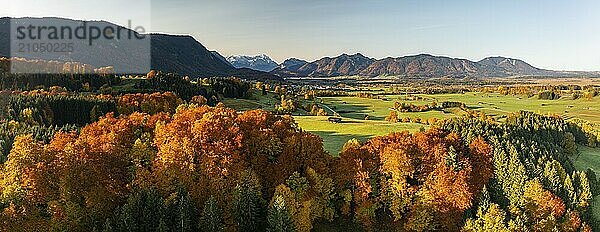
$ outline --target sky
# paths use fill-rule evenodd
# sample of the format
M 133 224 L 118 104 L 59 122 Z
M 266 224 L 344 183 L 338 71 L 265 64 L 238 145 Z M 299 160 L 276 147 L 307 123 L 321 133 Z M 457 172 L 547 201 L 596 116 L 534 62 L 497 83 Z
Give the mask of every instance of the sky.
M 22 17 L 27 16 L 39 17 L 50 16 L 89 20 L 104 20 L 124 25 L 130 20 L 135 24 L 144 26 L 148 31 L 175 34 L 190 34 L 210 50 L 215 50 L 225 56 L 267 54 L 278 62 L 293 57 L 311 61 L 327 56 L 359 53 L 374 58 L 397 57 L 424 53 L 469 59 L 475 61 L 491 56 L 502 56 L 521 59 L 537 67 L 558 70 L 587 71 L 600 71 L 600 0 L 472 0 L 345 0 L 209 0 L 139 0 L 133 1 L 111 0 L 94 1 L 72 0 L 0 0 L 1 5 L 0 16 Z

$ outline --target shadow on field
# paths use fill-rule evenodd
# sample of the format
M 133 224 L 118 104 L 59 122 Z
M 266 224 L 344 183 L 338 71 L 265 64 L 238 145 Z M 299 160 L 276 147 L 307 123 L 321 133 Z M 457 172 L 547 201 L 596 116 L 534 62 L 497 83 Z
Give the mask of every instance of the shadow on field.
M 383 117 L 372 116 L 373 111 L 369 109 L 369 105 L 365 104 L 349 104 L 342 100 L 338 99 L 332 99 L 327 101 L 327 105 L 337 112 L 343 117 L 350 118 L 358 120 L 364 120 L 366 115 L 369 115 L 369 120 L 382 120 L 385 118 Z
M 480 109 L 484 107 L 480 106 L 467 105 L 467 108 L 473 110 Z
M 345 120 L 345 122 L 343 119 L 342 121 L 337 124 L 359 124 L 362 122 L 352 120 L 352 121 Z
M 367 135 L 345 134 L 340 134 L 330 131 L 312 131 L 311 133 L 315 134 L 319 136 L 323 139 L 323 143 L 324 149 L 332 155 L 337 157 L 343 146 L 346 142 L 352 139 L 357 139 L 363 142 L 367 140 L 372 137 Z

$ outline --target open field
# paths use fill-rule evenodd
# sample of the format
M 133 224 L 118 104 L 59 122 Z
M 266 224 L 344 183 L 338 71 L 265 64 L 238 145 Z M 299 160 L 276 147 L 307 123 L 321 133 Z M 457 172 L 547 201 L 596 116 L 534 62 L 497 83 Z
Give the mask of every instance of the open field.
M 600 115 L 594 112 L 600 112 L 600 98 L 597 97 L 592 100 L 582 99 L 573 100 L 564 98 L 557 100 L 539 100 L 535 96 L 530 98 L 517 96 L 473 92 L 462 94 L 438 94 L 434 95 L 420 94 L 413 96 L 421 96 L 425 100 L 403 100 L 405 96 L 399 95 L 385 95 L 385 100 L 381 99 L 372 99 L 353 97 L 329 97 L 323 98 L 324 103 L 336 109 L 343 117 L 361 118 L 368 113 L 371 119 L 383 120 L 388 114 L 395 101 L 401 101 L 418 105 L 428 104 L 434 100 L 438 102 L 449 101 L 455 101 L 465 103 L 467 107 L 473 110 L 482 111 L 489 115 L 496 116 L 500 116 L 515 112 L 522 110 L 530 111 L 542 114 L 552 113 L 561 115 L 566 118 L 576 117 L 593 122 L 600 122 Z M 431 117 L 442 118 L 458 116 L 463 112 L 451 109 L 446 112 L 434 111 L 411 113 L 399 113 L 398 117 L 414 117 L 429 118 Z
M 381 95 L 379 99 L 363 98 L 350 96 L 344 97 L 326 97 L 318 98 L 326 105 L 338 113 L 343 119 L 343 123 L 338 124 L 328 123 L 327 117 L 307 116 L 303 110 L 293 116 L 302 129 L 317 134 L 323 138 L 325 149 L 333 155 L 337 155 L 345 142 L 353 138 L 364 140 L 377 136 L 399 131 L 409 130 L 413 131 L 426 126 L 421 124 L 411 123 L 390 123 L 384 120 L 393 106 L 395 101 L 399 101 L 419 105 L 429 104 L 434 100 L 438 102 L 452 101 L 465 103 L 468 109 L 484 112 L 489 115 L 499 118 L 510 113 L 522 110 L 530 111 L 541 114 L 557 114 L 569 119 L 574 117 L 598 123 L 600 122 L 600 105 L 600 96 L 591 100 L 585 99 L 579 99 L 573 100 L 566 97 L 556 100 L 540 100 L 535 96 L 530 98 L 523 96 L 504 95 L 492 93 L 471 92 L 463 94 L 416 94 L 423 100 L 406 100 L 406 95 Z M 275 95 L 270 93 L 265 96 L 256 93 L 251 99 L 225 99 L 223 104 L 241 111 L 261 108 L 271 111 L 278 102 Z M 446 118 L 460 116 L 466 112 L 459 108 L 449 108 L 442 111 L 433 110 L 424 112 L 398 112 L 398 118 L 408 117 L 425 119 L 432 118 Z M 364 120 L 367 115 L 369 120 Z
M 464 94 L 423 95 L 439 100 L 437 102 L 446 101 L 458 101 L 467 104 L 468 107 L 475 110 L 482 111 L 489 115 L 497 116 L 522 110 L 531 111 L 536 113 L 545 114 L 549 113 L 562 115 L 566 119 L 575 117 L 594 122 L 600 122 L 600 115 L 594 112 L 600 112 L 600 98 L 597 97 L 591 100 L 583 99 L 572 100 L 565 97 L 557 100 L 540 100 L 535 96 L 530 98 L 524 97 L 506 95 L 481 93 L 468 93 Z
M 581 99 L 573 100 L 564 98 L 557 100 L 540 100 L 535 97 L 531 98 L 496 94 L 478 93 L 459 94 L 417 95 L 424 97 L 424 100 L 404 101 L 404 96 L 394 95 L 385 96 L 385 100 L 353 97 L 328 97 L 322 98 L 324 103 L 338 112 L 343 118 L 352 120 L 353 123 L 343 124 L 327 127 L 328 130 L 322 130 L 327 123 L 323 122 L 312 126 L 313 120 L 309 120 L 310 116 L 295 118 L 303 129 L 314 132 L 322 136 L 329 151 L 335 150 L 331 147 L 337 147 L 341 148 L 339 139 L 356 137 L 362 139 L 366 135 L 380 135 L 386 132 L 395 131 L 396 128 L 405 129 L 418 129 L 421 124 L 405 123 L 399 123 L 391 124 L 384 121 L 395 101 L 402 101 L 419 105 L 427 104 L 435 99 L 439 102 L 448 101 L 458 101 L 466 104 L 469 109 L 486 112 L 486 114 L 498 117 L 522 110 L 530 111 L 542 114 L 558 114 L 567 119 L 575 117 L 594 122 L 600 122 L 600 114 L 594 112 L 600 112 L 600 98 L 596 97 L 592 100 Z M 398 112 L 398 118 L 408 117 L 413 118 L 418 117 L 423 119 L 430 118 L 445 118 L 459 116 L 466 112 L 458 108 L 451 108 L 444 111 L 410 112 Z M 344 134 L 343 138 L 333 133 L 323 131 L 335 130 L 339 134 Z M 363 120 L 365 115 L 369 115 L 369 120 Z
M 329 123 L 326 116 L 294 116 L 295 120 L 302 129 L 309 131 L 322 137 L 324 141 L 324 148 L 332 155 L 336 156 L 347 141 L 355 138 L 364 141 L 375 136 L 385 135 L 393 132 L 406 131 L 404 130 L 414 131 L 424 126 L 424 125 L 413 123 L 391 123 L 379 120 L 359 120 L 345 117 L 342 123 Z

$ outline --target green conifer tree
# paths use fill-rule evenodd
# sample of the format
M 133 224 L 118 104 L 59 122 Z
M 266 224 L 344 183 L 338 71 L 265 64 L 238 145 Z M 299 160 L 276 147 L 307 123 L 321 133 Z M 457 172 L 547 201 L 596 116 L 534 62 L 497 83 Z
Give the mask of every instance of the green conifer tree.
M 295 225 L 286 207 L 284 198 L 280 195 L 276 195 L 272 206 L 269 208 L 267 221 L 268 225 L 267 232 L 295 232 Z
M 206 232 L 220 232 L 225 230 L 221 209 L 220 209 L 216 200 L 212 195 L 205 203 L 202 212 L 200 220 L 199 229 Z

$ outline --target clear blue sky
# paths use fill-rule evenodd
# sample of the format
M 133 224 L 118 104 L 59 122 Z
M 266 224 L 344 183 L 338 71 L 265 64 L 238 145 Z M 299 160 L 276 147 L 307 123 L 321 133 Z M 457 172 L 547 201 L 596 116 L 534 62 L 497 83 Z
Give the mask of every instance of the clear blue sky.
M 600 70 L 600 0 L 531 0 L 478 1 L 424 0 L 405 1 L 399 0 L 358 0 L 352 1 L 330 0 L 326 1 L 304 0 L 171 0 L 129 1 L 107 0 L 98 1 L 66 0 L 0 0 L 6 8 L 0 9 L 0 16 L 56 16 L 80 19 L 100 19 L 123 24 L 129 19 L 140 21 L 152 31 L 179 34 L 190 34 L 211 50 L 216 50 L 224 55 L 241 54 L 251 55 L 265 53 L 279 62 L 290 57 L 313 60 L 326 56 L 360 52 L 373 58 L 393 57 L 425 53 L 478 60 L 488 56 L 505 56 L 519 58 L 541 68 L 564 70 Z

